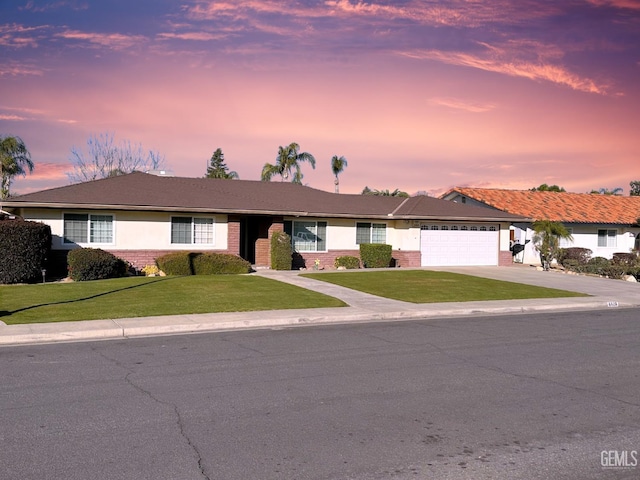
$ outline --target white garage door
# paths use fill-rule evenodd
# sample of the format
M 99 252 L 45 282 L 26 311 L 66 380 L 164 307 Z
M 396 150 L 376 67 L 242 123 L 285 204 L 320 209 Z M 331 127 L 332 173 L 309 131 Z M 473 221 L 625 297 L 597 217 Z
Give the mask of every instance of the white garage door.
M 421 225 L 421 266 L 459 266 L 498 265 L 499 239 L 499 227 L 494 225 L 450 224 L 438 224 L 433 223 Z

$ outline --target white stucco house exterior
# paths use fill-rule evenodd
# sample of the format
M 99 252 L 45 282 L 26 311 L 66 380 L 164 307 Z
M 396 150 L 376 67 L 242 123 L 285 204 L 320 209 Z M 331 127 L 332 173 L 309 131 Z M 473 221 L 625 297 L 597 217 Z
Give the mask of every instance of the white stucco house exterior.
M 640 197 L 627 197 L 611 195 L 589 194 L 562 192 L 548 192 L 460 187 L 449 190 L 440 198 L 461 204 L 473 206 L 480 206 L 494 210 L 511 213 L 535 220 L 549 220 L 562 223 L 572 235 L 572 240 L 561 240 L 560 247 L 578 247 L 590 249 L 593 257 L 603 257 L 611 260 L 614 253 L 627 253 L 640 250 L 640 226 L 638 222 L 640 215 Z M 529 264 L 540 264 L 539 254 L 531 241 L 533 233 L 531 220 L 524 222 L 514 222 L 511 228 L 511 242 L 526 246 L 523 251 L 514 256 L 514 261 Z
M 291 235 L 298 267 L 313 265 L 318 259 L 322 266 L 333 266 L 336 257 L 346 255 L 359 256 L 360 243 L 384 243 L 392 246 L 393 257 L 398 265 L 408 267 L 446 265 L 512 265 L 512 255 L 509 249 L 511 225 L 527 220 L 515 214 L 423 196 L 406 198 L 337 194 L 290 183 L 171 177 L 136 172 L 129 174 L 26 194 L 3 201 L 1 208 L 28 220 L 44 222 L 52 228 L 54 253 L 63 257 L 72 248 L 91 247 L 107 250 L 128 261 L 137 268 L 152 264 L 158 256 L 175 250 L 208 251 L 236 254 L 258 267 L 270 267 L 270 239 L 273 231 L 285 231 Z

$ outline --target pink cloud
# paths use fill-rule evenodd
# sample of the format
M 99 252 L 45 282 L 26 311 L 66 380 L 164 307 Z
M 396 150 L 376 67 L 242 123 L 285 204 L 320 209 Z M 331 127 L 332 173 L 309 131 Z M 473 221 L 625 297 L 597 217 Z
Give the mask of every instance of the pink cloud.
M 590 3 L 597 6 L 609 6 L 617 8 L 624 9 L 640 10 L 640 2 L 637 0 L 586 0 Z
M 448 52 L 436 50 L 420 50 L 399 52 L 399 54 L 411 58 L 433 60 L 452 65 L 468 67 L 510 76 L 526 78 L 533 80 L 543 80 L 570 87 L 574 90 L 604 95 L 608 94 L 608 86 L 604 84 L 598 84 L 593 80 L 574 74 L 561 65 L 553 65 L 544 61 L 537 63 L 504 55 L 495 55 L 499 50 L 488 45 L 483 45 L 487 47 L 487 52 L 484 56 L 461 52 Z
M 24 63 L 25 64 L 9 61 L 7 62 L 0 62 L 0 77 L 7 76 L 42 76 L 44 73 L 44 69 L 37 67 L 37 66 Z
M 15 48 L 21 48 L 30 47 L 34 48 L 38 46 L 38 40 L 41 40 L 41 36 L 38 33 L 47 27 L 42 26 L 32 27 L 26 27 L 15 23 L 11 24 L 0 25 L 0 46 L 3 46 Z
M 430 104 L 442 106 L 454 109 L 462 110 L 474 113 L 482 113 L 490 111 L 497 107 L 493 104 L 484 104 L 476 102 L 470 102 L 455 98 L 447 97 L 435 97 L 428 100 Z
M 35 161 L 34 164 L 34 169 L 32 173 L 28 174 L 28 178 L 29 178 L 35 181 L 40 181 L 44 180 L 51 181 L 65 180 L 68 178 L 66 173 L 72 170 L 72 165 L 68 164 L 52 163 L 48 163 L 46 162 L 42 163 Z
M 83 32 L 75 30 L 67 30 L 56 35 L 59 37 L 70 40 L 76 40 L 89 42 L 89 43 L 111 48 L 115 50 L 121 50 L 130 48 L 146 41 L 146 37 L 139 35 L 128 35 L 116 33 L 105 34 L 90 32 Z
M 190 32 L 186 33 L 161 33 L 157 36 L 162 39 L 177 39 L 181 40 L 204 41 L 217 40 L 228 36 L 224 34 L 214 34 L 203 32 Z

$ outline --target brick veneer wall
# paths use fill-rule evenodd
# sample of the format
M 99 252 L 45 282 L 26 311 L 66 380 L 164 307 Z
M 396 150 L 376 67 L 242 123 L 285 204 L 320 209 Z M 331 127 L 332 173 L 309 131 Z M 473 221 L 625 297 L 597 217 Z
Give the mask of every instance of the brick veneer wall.
M 512 266 L 513 264 L 513 256 L 511 251 L 500 251 L 499 254 L 499 258 L 498 265 L 501 266 Z
M 255 246 L 255 265 L 261 267 L 270 267 L 270 262 L 271 258 L 270 254 L 271 248 L 271 240 L 273 233 L 277 231 L 282 232 L 284 231 L 284 226 L 282 218 L 274 218 L 268 230 L 268 238 L 257 238 Z
M 354 256 L 359 258 L 360 254 L 359 250 L 332 250 L 328 252 L 298 252 L 298 257 L 304 260 L 305 267 L 309 269 L 314 268 L 316 258 L 320 261 L 320 267 L 324 269 L 329 269 L 334 268 L 336 258 L 342 256 Z M 392 256 L 396 261 L 396 266 L 405 267 L 419 267 L 421 262 L 420 251 L 393 251 Z
M 228 226 L 227 224 L 228 231 L 227 238 L 228 252 L 240 256 L 240 239 L 241 238 L 240 231 L 240 222 L 239 218 L 230 216 L 228 219 Z

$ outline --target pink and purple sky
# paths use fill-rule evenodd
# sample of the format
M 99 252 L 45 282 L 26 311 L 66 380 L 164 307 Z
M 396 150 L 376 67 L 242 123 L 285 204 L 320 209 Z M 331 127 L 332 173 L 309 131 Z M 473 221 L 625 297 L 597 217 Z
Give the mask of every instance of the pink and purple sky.
M 203 176 L 214 149 L 222 148 L 227 166 L 245 180 L 259 180 L 263 163 L 274 162 L 279 146 L 294 142 L 317 158 L 316 170 L 303 163 L 304 184 L 333 192 L 332 155 L 345 156 L 349 164 L 340 178 L 340 193 L 360 193 L 363 187 L 440 194 L 454 186 L 526 189 L 545 183 L 558 184 L 573 192 L 622 187 L 627 195 L 630 181 L 640 179 L 640 0 L 435 0 L 301 0 L 297 1 L 125 0 L 2 0 L 0 6 L 0 135 L 18 135 L 25 141 L 36 167 L 33 174 L 15 180 L 11 191 L 16 194 L 69 184 L 71 147 L 86 149 L 89 136 L 107 133 L 165 155 L 165 167 L 178 176 Z

